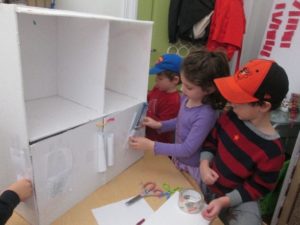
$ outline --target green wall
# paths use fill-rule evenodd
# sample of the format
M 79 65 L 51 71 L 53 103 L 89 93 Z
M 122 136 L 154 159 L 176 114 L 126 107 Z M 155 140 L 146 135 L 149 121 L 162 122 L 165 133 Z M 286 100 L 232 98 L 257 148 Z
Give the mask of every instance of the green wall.
M 160 56 L 166 52 L 168 48 L 169 44 L 168 39 L 168 15 L 170 0 L 138 0 L 138 19 L 143 20 L 154 21 L 152 37 L 152 42 L 151 59 L 150 66 L 154 65 L 158 58 Z M 149 82 L 148 89 L 151 89 L 154 83 L 155 76 L 149 76 Z

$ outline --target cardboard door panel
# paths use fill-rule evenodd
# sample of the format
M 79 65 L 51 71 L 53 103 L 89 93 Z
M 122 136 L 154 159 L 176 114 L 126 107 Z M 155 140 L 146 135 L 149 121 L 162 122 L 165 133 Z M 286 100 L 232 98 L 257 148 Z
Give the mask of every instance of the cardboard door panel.
M 136 130 L 132 129 L 135 118 L 140 108 L 142 107 L 143 103 L 134 106 L 120 112 L 114 113 L 106 117 L 104 120 L 108 120 L 112 122 L 106 124 L 104 128 L 104 134 L 106 137 L 107 143 L 106 147 L 107 153 L 107 161 L 110 165 L 108 167 L 107 176 L 108 181 L 128 167 L 134 162 L 143 156 L 143 152 L 130 149 L 128 145 L 128 136 L 135 134 L 144 135 L 144 129 Z M 108 146 L 110 142 L 114 146 L 108 147 Z
M 37 203 L 37 207 L 39 212 L 39 224 L 48 224 L 62 214 L 100 186 L 104 184 L 106 179 L 105 174 L 97 172 L 97 135 L 98 129 L 93 121 L 87 124 L 68 131 L 59 135 L 46 139 L 31 146 L 31 150 Z

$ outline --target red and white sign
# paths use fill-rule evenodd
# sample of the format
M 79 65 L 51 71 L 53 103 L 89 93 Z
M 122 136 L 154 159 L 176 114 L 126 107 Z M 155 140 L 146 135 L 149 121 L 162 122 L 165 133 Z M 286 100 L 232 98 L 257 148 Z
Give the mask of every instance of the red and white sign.
M 300 93 L 300 0 L 274 0 L 274 2 L 266 29 L 265 36 L 264 36 L 261 49 L 259 53 L 259 58 L 265 58 L 274 60 L 285 69 L 289 77 L 290 89 L 289 93 Z

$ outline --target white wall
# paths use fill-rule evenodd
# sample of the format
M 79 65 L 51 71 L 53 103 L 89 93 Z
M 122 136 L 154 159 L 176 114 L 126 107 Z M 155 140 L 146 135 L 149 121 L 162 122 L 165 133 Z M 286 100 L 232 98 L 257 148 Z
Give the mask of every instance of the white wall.
M 249 60 L 253 58 L 257 58 L 260 49 L 267 24 L 268 20 L 274 0 L 244 0 L 244 7 L 246 19 L 246 32 L 244 38 L 242 53 L 240 61 L 240 65 L 245 64 Z
M 56 4 L 55 8 L 76 11 L 91 13 L 108 15 L 113 16 L 119 17 L 136 19 L 137 13 L 137 0 L 56 0 Z

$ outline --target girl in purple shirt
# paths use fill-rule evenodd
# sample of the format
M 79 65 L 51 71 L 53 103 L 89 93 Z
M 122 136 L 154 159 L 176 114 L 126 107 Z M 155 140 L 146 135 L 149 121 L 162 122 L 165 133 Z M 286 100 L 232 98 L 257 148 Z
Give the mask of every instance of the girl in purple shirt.
M 205 49 L 200 49 L 189 54 L 183 61 L 181 68 L 181 75 L 183 98 L 182 96 L 180 109 L 177 118 L 165 121 L 156 121 L 148 117 L 145 117 L 143 124 L 154 129 L 158 129 L 160 133 L 175 130 L 175 143 L 165 143 L 152 141 L 144 137 L 129 137 L 129 144 L 132 149 L 143 150 L 151 150 L 158 155 L 167 155 L 172 156 L 172 159 L 178 169 L 188 172 L 194 178 L 199 185 L 200 181 L 199 163 L 201 147 L 204 140 L 216 122 L 217 117 L 217 113 L 216 109 L 221 109 L 225 106 L 225 101 L 216 89 L 213 79 L 226 76 L 230 73 L 227 59 L 224 53 L 220 52 L 210 52 Z

